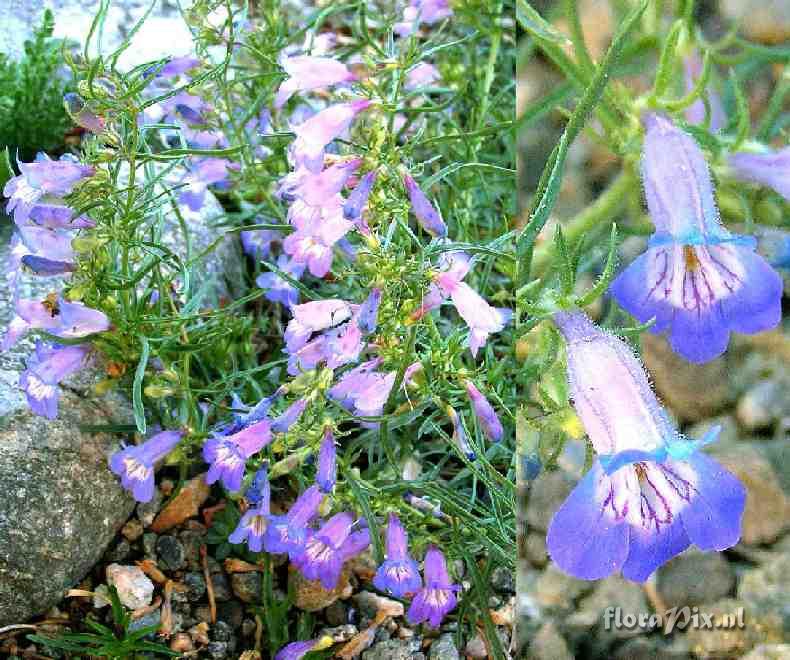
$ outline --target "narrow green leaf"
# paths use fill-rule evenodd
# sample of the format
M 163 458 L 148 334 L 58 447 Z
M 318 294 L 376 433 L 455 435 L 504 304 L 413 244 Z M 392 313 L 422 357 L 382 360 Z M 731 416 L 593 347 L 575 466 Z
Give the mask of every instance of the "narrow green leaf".
M 571 43 L 569 38 L 560 32 L 543 18 L 526 0 L 517 0 L 516 16 L 519 23 L 524 30 L 536 38 L 564 46 Z
M 660 57 L 653 90 L 652 94 L 652 98 L 659 98 L 665 95 L 675 77 L 678 44 L 684 29 L 684 20 L 677 20 L 673 25 L 664 44 Z
M 384 553 L 381 541 L 381 536 L 376 518 L 371 509 L 368 497 L 360 485 L 352 475 L 350 470 L 345 470 L 344 475 L 352 490 L 355 500 L 359 505 L 366 520 L 369 528 L 373 554 L 377 564 L 383 563 L 384 558 Z
M 8 145 L 0 153 L 0 189 L 2 189 L 7 181 L 15 176 L 15 173 L 11 164 Z
M 133 409 L 136 426 L 139 433 L 143 435 L 146 433 L 146 428 L 145 413 L 142 396 L 142 385 L 149 356 L 150 348 L 148 340 L 145 336 L 140 336 L 141 348 L 141 353 L 139 362 L 136 369 L 133 384 Z
M 684 96 L 676 100 L 671 100 L 659 99 L 658 103 L 667 109 L 673 112 L 682 111 L 704 95 L 710 79 L 712 69 L 710 52 L 705 51 L 703 58 L 703 65 L 701 73 L 695 82 L 693 88 Z
M 579 307 L 585 307 L 594 301 L 606 292 L 614 276 L 615 270 L 617 263 L 617 226 L 613 223 L 610 236 L 608 253 L 603 272 L 593 287 L 592 287 L 576 301 Z
M 748 103 L 736 75 L 734 71 L 731 71 L 731 82 L 733 91 L 736 101 L 736 135 L 734 143 L 730 150 L 737 151 L 738 149 L 748 137 L 750 130 L 751 122 Z

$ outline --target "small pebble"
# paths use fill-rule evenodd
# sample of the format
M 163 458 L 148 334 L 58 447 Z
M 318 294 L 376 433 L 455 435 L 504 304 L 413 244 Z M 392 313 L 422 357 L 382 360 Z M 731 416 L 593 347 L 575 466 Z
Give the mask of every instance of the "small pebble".
M 188 601 L 195 602 L 200 600 L 206 592 L 206 583 L 202 574 L 194 572 L 190 572 L 185 575 L 183 581 L 187 588 L 186 594 Z
M 158 537 L 155 533 L 149 532 L 143 535 L 143 550 L 145 557 L 155 560 L 157 559 L 156 550 L 156 546 Z
M 137 517 L 144 528 L 149 528 L 161 508 L 163 499 L 161 492 L 157 489 L 155 489 L 153 498 L 148 502 L 138 504 L 136 509 Z
M 131 553 L 131 547 L 128 541 L 121 539 L 113 548 L 106 553 L 105 558 L 107 562 L 115 563 L 122 562 L 128 558 Z
M 143 525 L 137 518 L 132 518 L 125 524 L 121 530 L 121 534 L 130 542 L 134 542 L 143 535 L 144 530 Z
M 257 573 L 233 573 L 230 579 L 233 592 L 240 600 L 246 603 L 258 603 L 261 599 L 261 576 Z
M 477 659 L 486 659 L 488 654 L 485 643 L 481 637 L 477 635 L 466 644 L 465 653 L 467 657 Z
M 184 547 L 181 543 L 175 536 L 167 535 L 163 535 L 158 538 L 156 548 L 158 558 L 160 566 L 164 569 L 174 571 L 182 569 L 186 566 L 186 559 Z
M 346 605 L 340 601 L 336 601 L 336 602 L 327 607 L 324 612 L 324 617 L 330 626 L 339 626 L 348 623 L 348 611 Z
M 124 566 L 117 564 L 111 564 L 106 568 L 107 584 L 116 588 L 120 601 L 125 607 L 134 610 L 148 606 L 151 602 L 154 590 L 154 585 L 138 566 Z
M 175 635 L 171 641 L 170 646 L 171 650 L 182 653 L 191 651 L 195 648 L 193 642 L 189 634 L 181 632 Z
M 452 635 L 446 633 L 439 636 L 430 646 L 428 657 L 429 660 L 460 660 L 460 656 Z
M 232 593 L 226 575 L 221 572 L 211 574 L 211 579 L 215 601 L 229 601 L 232 597 Z

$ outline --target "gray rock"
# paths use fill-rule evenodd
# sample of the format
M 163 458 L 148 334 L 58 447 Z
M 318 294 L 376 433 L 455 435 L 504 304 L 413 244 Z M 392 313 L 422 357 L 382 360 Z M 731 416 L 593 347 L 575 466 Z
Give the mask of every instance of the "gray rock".
M 54 421 L 30 414 L 23 392 L 18 389 L 19 376 L 34 345 L 34 340 L 28 337 L 0 356 L 0 494 L 0 600 L 0 625 L 19 623 L 47 609 L 61 599 L 65 591 L 85 576 L 131 513 L 134 503 L 107 467 L 108 456 L 117 440 L 108 434 L 79 431 L 81 425 L 126 422 L 131 418 L 130 406 L 115 392 L 99 398 L 85 385 L 91 379 L 83 374 L 78 384 L 66 384 L 60 388 L 59 417 Z M 11 290 L 3 286 L 0 292 L 0 327 L 5 328 L 13 315 Z M 6 231 L 1 235 L 0 263 L 5 263 L 9 255 Z M 35 290 L 23 291 L 23 295 L 46 295 L 53 285 L 50 280 Z M 97 379 L 101 377 L 100 369 L 89 370 Z
M 124 566 L 116 564 L 111 564 L 106 568 L 107 584 L 116 588 L 120 601 L 125 607 L 134 610 L 148 606 L 151 602 L 154 590 L 154 584 L 138 566 Z
M 137 516 L 145 529 L 149 527 L 161 509 L 163 501 L 163 497 L 161 492 L 158 488 L 154 488 L 154 497 L 148 502 L 142 503 L 138 503 L 136 509 Z
M 321 629 L 318 636 L 320 637 L 327 636 L 331 638 L 335 644 L 350 641 L 359 631 L 356 625 L 350 624 L 345 624 L 340 626 L 329 628 L 325 628 Z
M 186 565 L 185 548 L 175 536 L 167 535 L 163 535 L 158 538 L 156 548 L 159 561 L 163 569 L 173 571 L 183 569 Z
M 552 622 L 547 622 L 540 629 L 531 641 L 526 656 L 532 660 L 573 660 L 573 656 L 566 641 L 559 632 L 556 627 Z
M 459 660 L 460 656 L 452 634 L 446 633 L 441 635 L 431 644 L 428 656 L 429 660 Z
M 581 595 L 592 589 L 593 583 L 575 578 L 562 572 L 553 564 L 549 564 L 547 568 L 542 572 L 536 581 L 533 594 L 536 602 L 541 607 L 549 609 L 566 610 L 574 609 L 574 600 Z
M 553 515 L 570 493 L 576 482 L 567 474 L 560 470 L 548 472 L 543 472 L 534 481 L 529 494 L 529 504 L 527 510 L 527 520 L 530 527 L 542 532 L 546 531 Z
M 411 660 L 413 651 L 419 650 L 419 641 L 415 650 L 413 640 L 407 640 L 391 639 L 377 643 L 362 653 L 362 660 Z
M 650 611 L 643 589 L 640 585 L 618 576 L 614 576 L 596 582 L 593 592 L 581 600 L 578 610 L 567 619 L 569 626 L 585 629 L 596 625 L 601 641 L 608 642 L 615 638 L 619 639 L 632 637 L 651 630 L 650 626 L 640 626 L 639 615 Z M 626 622 L 628 618 L 633 618 L 635 626 L 612 626 L 608 631 L 605 626 L 607 611 L 613 611 L 619 607 L 621 614 L 620 621 Z
M 496 591 L 500 593 L 509 594 L 515 593 L 515 572 L 511 569 L 500 566 L 493 570 L 490 578 L 491 584 Z
M 735 577 L 732 567 L 720 553 L 712 552 L 687 551 L 671 560 L 658 570 L 658 590 L 668 608 L 700 605 L 714 602 L 729 594 L 735 584 Z
M 613 660 L 643 660 L 647 658 L 654 660 L 688 660 L 692 658 L 687 642 L 683 636 L 676 636 L 671 642 L 659 636 L 653 635 L 646 637 L 639 637 L 628 641 L 615 652 Z
M 240 600 L 246 603 L 259 603 L 261 600 L 261 576 L 256 572 L 248 573 L 233 573 L 230 578 L 232 591 Z
M 772 426 L 780 419 L 790 413 L 790 403 L 787 396 L 787 384 L 778 378 L 760 382 L 749 389 L 738 401 L 736 412 L 739 420 L 744 427 L 750 430 L 766 429 Z
M 757 568 L 746 571 L 741 577 L 738 587 L 738 598 L 747 603 L 747 611 L 751 617 L 758 617 L 764 613 L 777 612 L 782 614 L 790 627 L 790 582 L 787 577 L 790 573 L 790 551 L 786 551 Z
M 199 601 L 206 592 L 206 583 L 202 574 L 195 572 L 189 572 L 184 577 L 184 583 L 187 587 L 187 591 L 186 595 L 188 600 L 192 602 Z
M 16 60 L 23 54 L 23 42 L 30 37 L 34 28 L 40 25 L 45 9 L 50 8 L 55 16 L 55 27 L 54 36 L 82 44 L 87 36 L 100 0 L 5 0 L 0 21 L 0 52 L 5 52 Z M 193 43 L 189 30 L 179 15 L 176 3 L 166 2 L 157 2 L 147 21 L 133 39 L 132 45 L 119 59 L 120 68 L 129 69 L 144 62 L 170 55 L 183 55 L 193 51 Z M 109 54 L 122 43 L 137 20 L 143 16 L 150 3 L 139 0 L 114 0 L 110 5 L 106 14 L 102 36 L 102 53 Z M 96 53 L 96 39 L 90 53 Z M 182 3 L 185 7 L 189 5 L 189 1 Z

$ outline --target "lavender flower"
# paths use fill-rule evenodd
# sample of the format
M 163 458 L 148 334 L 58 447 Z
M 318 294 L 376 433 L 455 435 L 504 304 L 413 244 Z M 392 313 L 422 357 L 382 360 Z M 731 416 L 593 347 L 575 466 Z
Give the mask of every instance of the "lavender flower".
M 386 560 L 379 566 L 373 580 L 374 586 L 381 591 L 387 592 L 399 598 L 404 598 L 421 588 L 422 582 L 417 564 L 408 552 L 408 536 L 403 526 L 396 514 L 389 514 L 386 535 Z
M 229 491 L 234 492 L 240 491 L 246 460 L 271 442 L 272 438 L 271 426 L 269 420 L 262 420 L 226 437 L 215 437 L 207 439 L 203 447 L 203 458 L 210 465 L 206 478 L 206 484 L 213 484 L 219 479 Z
M 326 429 L 319 450 L 316 482 L 320 490 L 324 493 L 331 493 L 335 485 L 337 472 L 337 457 L 334 437 L 330 429 Z
M 240 232 L 240 236 L 244 253 L 253 258 L 259 260 L 266 259 L 271 253 L 273 243 L 277 242 L 281 242 L 283 237 L 280 231 L 272 230 L 250 230 Z
M 382 373 L 373 371 L 381 364 L 381 359 L 375 359 L 364 363 L 346 373 L 328 392 L 329 397 L 358 416 L 377 416 L 381 414 L 395 380 L 395 372 Z
M 53 202 L 41 202 L 34 205 L 30 210 L 27 219 L 21 226 L 34 226 L 52 229 L 70 229 L 91 228 L 95 226 L 95 222 L 86 216 L 82 215 L 75 218 L 74 211 L 70 208 L 62 204 Z
M 431 627 L 438 628 L 446 614 L 453 610 L 457 605 L 456 592 L 460 590 L 460 586 L 452 583 L 448 574 L 444 554 L 434 546 L 429 546 L 424 560 L 424 586 L 420 588 L 414 597 L 407 613 L 407 619 L 413 626 L 427 620 Z
M 318 173 L 313 173 L 308 170 L 301 176 L 298 184 L 290 190 L 289 196 L 300 199 L 306 204 L 313 207 L 326 205 L 327 201 L 334 198 L 343 188 L 348 180 L 360 166 L 362 162 L 362 158 L 355 158 L 347 161 L 340 162 L 330 166 Z
M 60 160 L 54 161 L 41 151 L 32 163 L 17 162 L 21 174 L 8 180 L 3 190 L 3 195 L 10 198 L 6 210 L 9 214 L 13 212 L 16 224 L 24 224 L 34 206 L 45 196 L 62 197 L 72 192 L 75 185 L 84 179 L 93 175 L 95 171 L 93 167 L 82 165 L 69 155 L 62 156 Z
M 710 114 L 709 131 L 714 134 L 718 133 L 727 125 L 727 116 L 720 95 L 708 88 L 707 92 Z M 684 60 L 684 81 L 686 92 L 690 93 L 702 72 L 702 59 L 697 51 L 693 51 Z M 693 125 L 703 125 L 706 115 L 705 105 L 701 98 L 687 107 L 684 114 L 687 122 Z
M 410 4 L 405 8 L 402 21 L 396 24 L 393 29 L 400 36 L 405 37 L 417 30 L 420 22 L 431 25 L 452 15 L 452 11 L 449 0 L 411 0 Z
M 314 301 L 294 306 L 291 310 L 293 317 L 286 327 L 285 338 L 287 350 L 292 353 L 304 346 L 313 333 L 329 328 L 343 322 L 351 316 L 353 312 L 351 305 L 345 301 L 337 299 L 328 299 L 319 301 Z
M 264 536 L 264 547 L 267 552 L 274 553 L 288 553 L 292 558 L 300 553 L 305 544 L 308 534 L 307 526 L 313 518 L 317 517 L 319 508 L 324 497 L 317 485 L 313 485 L 300 495 L 285 515 L 270 516 L 269 523 Z
M 721 355 L 727 348 L 730 332 L 757 333 L 776 326 L 781 318 L 782 281 L 764 259 L 754 252 L 754 238 L 730 234 L 721 224 L 715 204 L 709 171 L 701 151 L 693 138 L 673 125 L 666 117 L 647 114 L 643 162 L 643 177 L 649 210 L 656 228 L 647 251 L 633 262 L 612 284 L 611 293 L 627 311 L 643 323 L 655 317 L 654 333 L 668 332 L 671 348 L 689 361 L 701 363 Z
M 494 442 L 498 442 L 502 439 L 504 431 L 501 423 L 496 413 L 491 405 L 471 381 L 467 380 L 465 383 L 466 390 L 477 418 L 484 432 L 488 438 Z
M 702 550 L 724 550 L 738 542 L 746 490 L 733 475 L 698 450 L 715 438 L 718 428 L 699 442 L 690 441 L 679 434 L 653 394 L 642 366 L 625 343 L 595 326 L 583 313 L 562 311 L 553 317 L 566 341 L 569 389 L 578 414 L 599 457 L 553 517 L 548 530 L 547 545 L 550 556 L 563 571 L 582 579 L 600 579 L 620 570 L 625 578 L 642 583 L 658 567 L 694 543 Z
M 320 638 L 311 640 L 291 642 L 278 651 L 273 660 L 301 660 L 308 652 L 322 650 L 331 647 L 334 643 L 333 638 L 327 635 Z
M 308 401 L 302 398 L 295 401 L 281 414 L 272 422 L 271 427 L 272 431 L 280 433 L 285 433 L 296 423 L 303 413 L 307 406 Z
M 345 218 L 350 221 L 357 221 L 361 219 L 362 212 L 367 203 L 371 191 L 377 177 L 377 171 L 373 170 L 365 174 L 351 193 L 346 200 L 343 206 L 343 214 Z
M 267 272 L 259 275 L 256 279 L 256 285 L 265 291 L 265 297 L 272 302 L 280 303 L 289 309 L 294 307 L 299 301 L 299 290 L 289 282 L 275 272 Z M 281 270 L 297 280 L 301 278 L 305 269 L 305 265 L 280 254 L 277 261 L 277 265 Z
M 234 531 L 228 536 L 228 541 L 233 544 L 239 544 L 246 541 L 250 551 L 255 552 L 261 552 L 263 548 L 263 540 L 269 524 L 270 512 L 270 498 L 271 494 L 267 471 L 265 467 L 256 474 L 255 478 L 257 491 L 252 495 L 257 501 L 254 506 L 244 513 Z
M 434 65 L 426 62 L 421 62 L 412 68 L 407 75 L 405 88 L 410 91 L 429 86 L 441 78 L 439 72 Z
M 291 154 L 294 161 L 297 165 L 301 165 L 313 172 L 322 170 L 324 158 L 324 148 L 347 129 L 358 114 L 368 108 L 372 103 L 367 100 L 357 100 L 351 102 L 335 104 L 314 115 L 293 129 L 297 137 L 291 148 Z
M 54 420 L 58 414 L 59 383 L 82 368 L 91 349 L 85 345 L 61 346 L 37 342 L 35 351 L 29 358 L 26 369 L 20 376 L 19 387 L 25 391 L 28 404 L 33 413 Z
M 413 211 L 419 223 L 425 231 L 435 237 L 445 237 L 447 234 L 447 228 L 437 210 L 411 176 L 405 174 L 404 179 L 404 184 L 408 193 Z
M 785 199 L 790 201 L 790 147 L 776 151 L 767 151 L 760 153 L 754 153 L 740 152 L 729 155 L 728 160 L 729 167 L 735 178 L 744 181 L 757 183 L 773 189 Z
M 366 529 L 352 533 L 353 519 L 350 514 L 344 512 L 333 515 L 317 532 L 309 532 L 305 546 L 291 559 L 307 580 L 319 580 L 324 588 L 330 590 L 337 586 L 345 561 L 364 550 L 370 543 L 369 533 Z
M 32 329 L 44 329 L 50 334 L 66 338 L 77 338 L 108 330 L 110 326 L 109 320 L 102 312 L 87 307 L 79 303 L 74 303 L 59 299 L 55 299 L 54 295 L 41 301 L 24 299 L 17 299 L 15 306 L 16 316 L 12 319 L 2 345 L 2 350 L 6 350 L 15 344 L 18 339 Z
M 434 283 L 430 287 L 419 308 L 412 316 L 412 320 L 417 320 L 430 311 L 440 306 L 443 300 L 450 297 L 459 314 L 470 328 L 469 346 L 473 356 L 477 355 L 479 348 L 485 344 L 489 335 L 502 330 L 512 317 L 512 311 L 505 308 L 493 308 L 481 296 L 462 280 L 468 272 L 471 264 L 469 256 L 462 252 L 443 253 L 441 264 L 443 270 L 434 276 Z
M 104 120 L 89 110 L 86 105 L 84 99 L 75 93 L 68 93 L 64 95 L 64 103 L 67 111 L 72 120 L 79 126 L 87 130 L 96 134 L 104 132 L 105 124 Z
M 449 404 L 445 408 L 453 426 L 453 433 L 452 438 L 459 451 L 465 455 L 469 461 L 474 461 L 476 458 L 476 453 L 470 444 L 461 419 L 457 412 Z
M 181 431 L 170 430 L 159 433 L 139 445 L 128 446 L 113 454 L 109 463 L 111 471 L 121 478 L 122 487 L 130 491 L 138 502 L 148 502 L 153 498 L 154 490 L 154 467 L 155 463 L 167 456 L 179 443 L 183 435 Z
M 374 287 L 371 291 L 368 297 L 362 305 L 357 318 L 357 325 L 363 332 L 372 333 L 376 331 L 378 316 L 378 312 L 382 296 L 382 290 L 378 287 Z
M 331 58 L 302 55 L 290 57 L 286 56 L 281 59 L 280 64 L 289 76 L 279 87 L 274 101 L 274 109 L 280 109 L 295 92 L 306 91 L 330 86 L 341 83 L 353 81 L 355 77 L 343 63 Z
M 227 181 L 229 169 L 237 169 L 237 165 L 226 159 L 216 158 L 204 158 L 198 162 L 184 179 L 186 186 L 179 195 L 179 203 L 186 205 L 191 211 L 199 211 L 203 206 L 208 185 L 215 185 Z

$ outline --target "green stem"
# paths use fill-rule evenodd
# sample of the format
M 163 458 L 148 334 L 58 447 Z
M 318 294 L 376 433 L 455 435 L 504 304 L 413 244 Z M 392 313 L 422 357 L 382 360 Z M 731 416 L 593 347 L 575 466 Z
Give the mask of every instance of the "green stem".
M 609 226 L 616 218 L 618 214 L 624 207 L 628 194 L 633 190 L 635 183 L 633 175 L 625 169 L 598 198 L 595 202 L 563 225 L 563 233 L 567 243 L 571 245 L 577 242 L 582 235 L 599 226 Z M 531 276 L 541 275 L 557 257 L 554 242 L 547 241 L 535 248 L 532 264 Z

